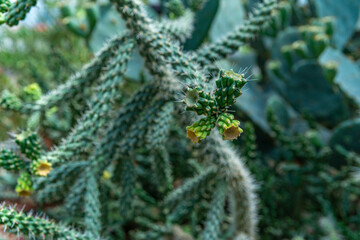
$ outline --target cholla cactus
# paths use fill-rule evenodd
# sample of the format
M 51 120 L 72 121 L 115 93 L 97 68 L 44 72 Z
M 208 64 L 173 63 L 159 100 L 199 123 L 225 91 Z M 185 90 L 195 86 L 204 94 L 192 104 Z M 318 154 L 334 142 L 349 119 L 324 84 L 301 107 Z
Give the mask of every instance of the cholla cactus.
M 22 89 L 22 91 L 21 95 L 22 99 L 26 102 L 33 102 L 39 99 L 40 99 L 41 95 L 42 95 L 42 91 L 40 87 L 37 83 L 32 83 L 34 84 L 31 84 Z
M 45 160 L 40 159 L 41 147 L 36 133 L 29 131 L 23 131 L 23 132 L 15 136 L 15 141 L 16 145 L 12 146 L 13 149 L 2 149 L 0 153 L 0 167 L 4 168 L 4 169 L 16 172 L 21 172 L 21 173 L 18 179 L 18 183 L 16 187 L 16 191 L 19 196 L 30 196 L 33 191 L 33 177 L 47 176 L 50 172 L 52 168 L 52 164 Z
M 17 192 L 19 196 L 29 196 L 32 194 L 33 190 L 33 182 L 31 178 L 31 176 L 27 171 L 23 171 L 17 181 L 16 192 Z
M 186 106 L 186 111 L 194 111 L 199 115 L 206 115 L 207 117 L 196 122 L 191 126 L 187 128 L 188 137 L 195 143 L 199 143 L 209 135 L 216 122 L 219 128 L 219 131 L 224 140 L 233 140 L 238 138 L 238 137 L 243 131 L 239 126 L 241 122 L 234 120 L 233 114 L 226 113 L 227 109 L 235 103 L 237 97 L 241 96 L 241 89 L 247 82 L 243 74 L 237 74 L 232 71 L 225 71 L 221 70 L 219 74 L 219 78 L 216 82 L 216 90 L 212 93 L 206 93 L 199 86 L 188 90 L 184 99 L 183 102 Z
M 198 143 L 205 139 L 206 137 L 210 135 L 211 130 L 215 127 L 216 123 L 216 118 L 212 116 L 211 116 L 204 118 L 197 121 L 192 125 L 187 127 L 187 135 L 194 143 Z
M 0 166 L 3 168 L 7 170 L 14 171 L 18 171 L 24 168 L 25 167 L 25 163 L 23 159 L 17 155 L 11 150 L 6 149 L 2 149 L 0 153 Z
M 25 234 L 58 239 L 98 239 L 110 236 L 101 225 L 109 222 L 109 218 L 116 218 L 113 222 L 124 228 L 128 222 L 136 223 L 141 222 L 134 215 L 139 215 L 151 222 L 148 232 L 139 228 L 140 233 L 136 235 L 148 239 L 158 239 L 173 233 L 177 226 L 173 220 L 183 206 L 201 199 L 201 193 L 210 193 L 209 210 L 204 224 L 196 223 L 200 227 L 202 239 L 219 239 L 227 215 L 232 215 L 233 238 L 256 239 L 257 214 L 253 180 L 241 160 L 227 143 L 216 137 L 210 138 L 203 155 L 203 164 L 196 163 L 191 171 L 194 176 L 181 186 L 170 191 L 176 185 L 171 173 L 172 161 L 171 154 L 183 153 L 180 147 L 172 152 L 165 147 L 172 139 L 167 136 L 177 131 L 178 124 L 184 129 L 174 101 L 181 91 L 186 91 L 184 102 L 187 110 L 206 116 L 187 128 L 187 134 L 192 141 L 198 143 L 205 139 L 217 125 L 223 140 L 235 140 L 241 133 L 240 123 L 228 111 L 235 102 L 246 82 L 244 75 L 224 70 L 219 72 L 215 90 L 211 91 L 213 83 L 206 73 L 215 72 L 213 63 L 231 54 L 246 42 L 250 41 L 280 15 L 286 20 L 289 4 L 280 4 L 275 0 L 265 0 L 242 26 L 220 40 L 190 53 L 181 51 L 179 42 L 191 34 L 194 14 L 183 10 L 178 1 L 171 1 L 167 8 L 177 18 L 170 24 L 156 21 L 148 17 L 142 2 L 137 0 L 110 0 L 126 23 L 128 30 L 112 39 L 82 70 L 56 89 L 44 95 L 33 85 L 23 91 L 31 98 L 22 102 L 15 96 L 6 91 L 0 105 L 8 109 L 26 114 L 42 113 L 65 102 L 72 102 L 75 97 L 87 100 L 88 104 L 83 109 L 80 119 L 66 138 L 50 151 L 42 151 L 36 134 L 27 131 L 16 136 L 15 141 L 26 158 L 26 169 L 22 170 L 16 190 L 22 196 L 29 195 L 33 190 L 39 192 L 39 200 L 63 199 L 70 216 L 84 218 L 86 237 L 45 220 L 26 216 L 11 209 L 0 206 L 0 223 Z M 139 89 L 119 107 L 115 100 L 122 96 L 122 83 L 127 80 L 123 76 L 135 46 L 145 61 L 145 65 L 153 77 L 145 86 Z M 9 26 L 16 25 L 37 1 L 23 0 L 11 5 L 5 14 L 5 21 Z M 10 169 L 19 170 L 23 168 L 21 159 L 14 157 L 3 165 Z M 149 171 L 149 161 L 140 157 L 144 152 L 156 159 L 151 169 L 158 168 L 153 173 Z M 189 3 L 193 11 L 199 9 L 206 1 L 193 0 Z M 161 184 L 161 178 L 166 186 L 157 193 L 157 189 L 152 190 L 153 180 Z M 110 207 L 117 207 L 121 216 L 113 216 Z M 104 170 L 109 170 L 114 177 L 102 178 Z M 104 198 L 117 198 L 109 207 Z M 231 203 L 231 214 L 225 208 L 228 198 Z M 93 93 L 92 98 L 86 98 L 85 89 Z M 148 186 L 144 186 L 139 180 L 148 179 Z M 4 158 L 8 159 L 9 153 Z
M 21 152 L 26 155 L 29 159 L 33 160 L 37 160 L 40 156 L 41 148 L 38 138 L 37 134 L 28 130 L 16 135 L 15 141 L 16 143 L 19 147 Z
M 11 207 L 6 207 L 3 203 L 0 206 L 0 224 L 3 225 L 7 229 L 20 233 L 34 237 L 41 238 L 50 237 L 58 239 L 75 239 L 79 240 L 92 239 L 89 237 L 84 235 L 73 230 L 57 224 L 44 218 L 37 216 L 31 216 L 31 214 L 28 215 L 17 211 Z
M 7 25 L 12 26 L 17 25 L 21 20 L 25 19 L 26 15 L 30 10 L 32 7 L 36 5 L 37 1 L 38 0 L 19 0 L 14 3 L 10 5 L 8 0 L 1 4 L 1 6 L 5 5 L 4 10 L 6 10 L 5 18 L 4 16 L 2 21 L 1 18 L 1 14 L 0 17 L 0 25 L 5 22 Z
M 5 109 L 11 110 L 18 111 L 21 109 L 22 105 L 22 103 L 20 99 L 15 95 L 11 93 L 7 90 L 5 90 L 4 92 L 3 90 L 0 100 L 0 106 Z
M 218 121 L 219 131 L 221 135 L 222 135 L 224 140 L 233 140 L 237 138 L 243 131 L 239 126 L 240 122 L 236 120 L 234 120 L 234 116 L 230 114 L 226 113 L 223 113 L 219 115 Z

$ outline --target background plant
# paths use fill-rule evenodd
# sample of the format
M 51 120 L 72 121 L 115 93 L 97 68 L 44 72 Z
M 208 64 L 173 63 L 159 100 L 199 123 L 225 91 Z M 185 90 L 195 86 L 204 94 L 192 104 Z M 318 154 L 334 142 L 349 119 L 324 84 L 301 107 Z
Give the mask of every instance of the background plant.
M 29 238 L 86 239 L 359 239 L 359 210 L 359 99 L 358 30 L 359 0 L 337 1 L 313 0 L 304 5 L 293 1 L 255 1 L 179 0 L 143 2 L 132 0 L 54 2 L 29 0 L 14 2 L 0 0 L 0 21 L 2 25 L 0 54 L 1 80 L 4 87 L 1 99 L 1 131 L 0 176 L 1 186 L 0 224 L 10 233 L 20 233 Z M 34 12 L 39 18 L 35 24 L 13 27 Z M 25 211 L 34 210 L 38 214 L 26 215 L 17 207 L 11 207 L 14 202 L 27 205 Z M 41 6 L 47 10 L 44 18 L 39 10 Z M 41 212 L 49 216 L 52 220 L 42 217 Z M 26 198 L 15 196 L 20 195 L 32 195 Z

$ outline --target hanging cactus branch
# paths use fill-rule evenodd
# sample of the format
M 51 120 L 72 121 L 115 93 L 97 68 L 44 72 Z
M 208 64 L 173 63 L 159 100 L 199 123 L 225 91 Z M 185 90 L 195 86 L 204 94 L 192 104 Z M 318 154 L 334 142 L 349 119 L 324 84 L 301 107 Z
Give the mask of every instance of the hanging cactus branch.
M 216 81 L 216 89 L 211 93 L 206 93 L 200 87 L 190 88 L 187 91 L 183 103 L 187 106 L 184 108 L 188 111 L 194 111 L 199 115 L 206 115 L 207 117 L 195 122 L 193 125 L 187 127 L 187 136 L 195 143 L 199 143 L 210 135 L 211 130 L 215 127 L 216 123 L 224 140 L 234 140 L 238 138 L 243 131 L 239 126 L 240 122 L 234 119 L 232 114 L 227 113 L 229 107 L 230 107 L 235 103 L 237 98 L 242 94 L 241 90 L 247 82 L 243 74 L 237 74 L 233 72 L 233 70 L 228 71 L 220 70 L 219 77 Z

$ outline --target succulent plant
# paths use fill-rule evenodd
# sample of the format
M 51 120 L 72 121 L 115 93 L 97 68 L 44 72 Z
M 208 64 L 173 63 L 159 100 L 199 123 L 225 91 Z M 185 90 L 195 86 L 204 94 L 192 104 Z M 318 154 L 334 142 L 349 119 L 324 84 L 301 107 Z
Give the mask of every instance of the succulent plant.
M 151 1 L 128 0 L 112 0 L 51 4 L 42 2 L 39 7 L 59 8 L 59 14 L 43 28 L 27 26 L 26 30 L 46 35 L 47 28 L 62 28 L 61 32 L 49 36 L 48 42 L 34 38 L 32 45 L 52 51 L 47 59 L 57 70 L 50 74 L 40 74 L 36 58 L 28 65 L 15 61 L 16 70 L 12 71 L 10 64 L 0 69 L 0 84 L 7 85 L 0 97 L 0 129 L 9 127 L 10 139 L 0 144 L 0 191 L 4 192 L 0 197 L 0 223 L 6 231 L 36 239 L 199 239 L 206 240 L 229 239 L 343 239 L 358 240 L 359 205 L 358 168 L 360 161 L 359 136 L 360 72 L 358 64 L 360 42 L 355 39 L 359 32 L 356 23 L 360 11 L 357 0 L 347 2 L 322 0 L 311 0 L 301 6 L 298 1 L 280 0 L 248 1 L 188 0 Z M 11 28 L 23 21 L 30 12 L 41 1 L 29 0 L 0 0 L 0 25 Z M 91 60 L 80 68 L 71 65 L 69 60 L 56 50 L 54 41 L 61 35 L 84 42 L 83 48 L 94 53 Z M 26 214 L 6 202 L 9 194 L 15 199 L 29 197 L 56 222 L 37 215 Z M 61 74 L 67 63 L 67 79 Z M 69 58 L 78 58 L 73 48 Z M 26 70 L 26 77 L 16 74 Z M 76 226 L 76 231 L 62 224 Z M 24 28 L 20 25 L 14 32 Z

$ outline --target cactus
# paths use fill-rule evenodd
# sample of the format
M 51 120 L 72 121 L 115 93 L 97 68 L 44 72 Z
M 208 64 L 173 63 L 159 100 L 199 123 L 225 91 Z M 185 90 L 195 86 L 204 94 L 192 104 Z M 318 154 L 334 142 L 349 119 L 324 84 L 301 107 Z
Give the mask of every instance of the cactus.
M 322 4 L 328 0 L 309 0 L 306 7 L 299 6 L 298 1 L 265 0 L 253 7 L 253 1 L 246 1 L 190 0 L 151 1 L 129 0 L 111 0 L 106 4 L 101 1 L 66 3 L 44 6 L 61 9 L 54 25 L 42 33 L 50 39 L 61 37 L 80 40 L 88 51 L 100 49 L 84 67 L 68 66 L 74 74 L 63 78 L 53 74 L 60 83 L 57 88 L 49 75 L 37 73 L 43 69 L 35 61 L 24 67 L 29 73 L 24 77 L 1 63 L 0 82 L 6 85 L 0 99 L 0 130 L 16 125 L 27 129 L 0 144 L 0 186 L 4 200 L 15 191 L 19 197 L 11 197 L 12 202 L 26 196 L 34 208 L 46 211 L 50 217 L 76 227 L 76 231 L 44 218 L 25 214 L 0 204 L 0 223 L 6 231 L 36 239 L 246 239 L 294 239 L 304 233 L 304 239 L 319 239 L 324 235 L 318 227 L 319 216 L 331 216 L 334 220 L 332 228 L 340 232 L 327 234 L 355 240 L 359 193 L 352 169 L 359 166 L 357 138 L 359 101 L 356 77 L 360 69 L 350 58 L 358 59 L 358 41 L 345 35 L 347 44 L 338 41 L 339 25 L 348 13 L 350 21 L 343 24 L 352 29 L 346 35 L 353 34 L 353 20 L 359 9 L 335 14 L 341 18 L 330 17 Z M 39 1 L 21 0 L 15 2 L 0 0 L 0 25 L 16 26 Z M 62 58 L 61 51 L 58 57 L 66 65 L 69 57 L 78 58 L 72 53 Z M 246 120 L 244 137 L 239 138 L 243 131 L 239 122 Z M 30 26 L 25 30 L 21 26 L 13 31 L 36 31 Z M 219 32 L 216 28 L 222 24 L 228 25 Z M 58 44 L 51 44 L 51 50 L 56 50 Z M 58 27 L 62 29 L 55 34 L 51 31 Z M 36 39 L 34 47 L 43 42 Z M 343 3 L 346 9 L 353 4 Z M 19 71 L 21 64 L 14 61 Z M 60 72 L 64 65 L 55 67 Z M 210 134 L 215 127 L 217 133 Z
M 232 71 L 220 71 L 219 78 L 216 82 L 216 90 L 211 93 L 206 93 L 201 87 L 189 88 L 183 101 L 186 106 L 186 111 L 194 111 L 199 115 L 206 115 L 207 117 L 199 120 L 192 125 L 187 127 L 187 135 L 194 143 L 198 143 L 210 135 L 211 130 L 215 125 L 216 122 L 218 126 L 220 134 L 222 135 L 224 140 L 236 140 L 243 130 L 239 127 L 240 121 L 234 120 L 234 116 L 226 112 L 230 106 L 232 106 L 235 102 L 237 97 L 241 96 L 241 89 L 246 84 L 246 80 L 243 74 L 237 74 Z
M 5 226 L 9 229 L 17 231 L 18 233 L 22 233 L 26 235 L 37 236 L 35 237 L 53 236 L 54 238 L 65 239 L 67 238 L 80 240 L 91 239 L 84 235 L 73 230 L 57 224 L 44 218 L 38 216 L 34 216 L 20 212 L 18 212 L 13 208 L 6 207 L 3 203 L 0 206 L 0 223 Z
M 0 101 L 0 106 L 5 109 L 11 110 L 18 111 L 20 110 L 22 106 L 22 102 L 21 101 L 18 97 L 7 90 L 4 90 L 2 93 Z
M 25 163 L 23 159 L 17 155 L 12 151 L 7 149 L 2 149 L 0 153 L 0 166 L 3 168 L 7 170 L 14 171 L 18 171 L 24 168 L 25 168 Z
M 232 71 L 220 71 L 219 75 L 219 79 L 216 82 L 216 86 L 217 88 L 215 92 L 216 100 L 218 104 L 218 106 L 222 109 L 226 107 L 231 106 L 235 103 L 237 97 L 238 97 L 242 94 L 241 92 L 241 88 L 246 84 L 246 80 L 243 74 L 240 75 L 236 74 Z
M 10 26 L 13 26 L 18 24 L 21 20 L 25 19 L 26 15 L 30 11 L 32 7 L 36 5 L 37 1 L 38 0 L 19 0 L 14 3 L 10 5 L 5 1 L 5 3 L 8 7 L 8 8 L 5 15 L 5 19 L 2 23 L 0 19 L 0 24 L 5 23 Z
M 22 89 L 21 98 L 22 98 L 24 102 L 33 102 L 39 100 L 42 95 L 42 91 L 40 87 L 37 83 L 32 83 L 34 84 L 31 84 Z
M 30 159 L 35 161 L 35 160 L 39 159 L 41 151 L 41 147 L 36 133 L 28 131 L 23 131 L 23 132 L 17 135 L 16 136 L 15 141 L 16 143 L 19 147 L 21 152 L 24 154 Z
M 31 178 L 31 175 L 27 172 L 25 171 L 21 173 L 21 174 L 17 181 L 16 192 L 17 192 L 19 196 L 29 196 L 32 194 L 33 190 L 33 182 Z
M 240 122 L 236 120 L 234 120 L 234 116 L 232 114 L 224 113 L 223 113 L 219 115 L 219 116 L 217 124 L 218 124 L 220 134 L 221 134 L 224 140 L 232 140 L 238 138 L 238 137 L 243 131 L 239 126 Z
M 201 119 L 190 126 L 187 127 L 187 134 L 190 139 L 195 143 L 198 143 L 205 139 L 206 137 L 210 135 L 211 130 L 215 127 L 216 122 L 216 118 L 210 116 L 202 119 Z

